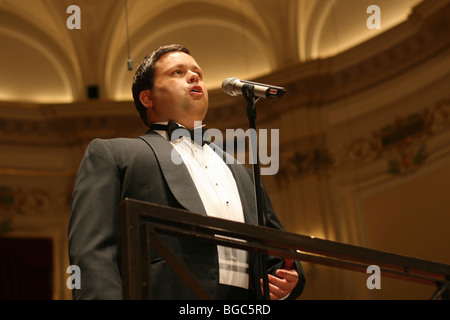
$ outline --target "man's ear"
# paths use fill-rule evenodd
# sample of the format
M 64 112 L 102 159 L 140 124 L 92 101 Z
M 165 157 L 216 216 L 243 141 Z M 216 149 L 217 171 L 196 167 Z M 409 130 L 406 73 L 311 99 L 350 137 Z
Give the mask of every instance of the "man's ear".
M 151 91 L 150 89 L 146 89 L 146 90 L 141 91 L 139 95 L 139 98 L 143 106 L 147 108 L 147 109 L 153 106 L 152 98 L 151 95 Z

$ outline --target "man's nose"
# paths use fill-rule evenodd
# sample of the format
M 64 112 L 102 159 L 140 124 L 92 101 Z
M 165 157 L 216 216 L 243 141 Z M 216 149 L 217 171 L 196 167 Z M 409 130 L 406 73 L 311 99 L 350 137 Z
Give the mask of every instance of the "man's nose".
M 198 82 L 199 76 L 196 72 L 189 71 L 188 74 L 187 82 L 190 83 L 194 83 Z

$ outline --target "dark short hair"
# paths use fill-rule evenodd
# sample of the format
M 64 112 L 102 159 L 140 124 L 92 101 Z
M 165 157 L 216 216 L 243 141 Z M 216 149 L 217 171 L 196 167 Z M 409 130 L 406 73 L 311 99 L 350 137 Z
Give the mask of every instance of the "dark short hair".
M 142 120 L 148 127 L 149 125 L 147 119 L 147 110 L 142 104 L 139 97 L 141 91 L 153 88 L 154 82 L 154 77 L 156 66 L 157 61 L 163 56 L 168 53 L 173 52 L 183 52 L 190 55 L 190 51 L 185 47 L 181 45 L 177 44 L 168 45 L 162 46 L 157 49 L 150 54 L 146 56 L 137 69 L 132 84 L 132 92 L 134 101 L 136 108 L 139 113 Z

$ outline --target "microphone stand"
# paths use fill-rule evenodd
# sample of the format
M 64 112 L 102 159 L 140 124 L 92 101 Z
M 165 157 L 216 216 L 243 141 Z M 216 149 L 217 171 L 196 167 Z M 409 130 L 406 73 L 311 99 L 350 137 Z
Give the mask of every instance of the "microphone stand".
M 249 122 L 249 126 L 251 130 L 250 139 L 250 152 L 253 163 L 253 176 L 255 189 L 256 203 L 257 207 L 258 225 L 263 226 L 265 225 L 265 217 L 266 219 L 264 200 L 262 193 L 259 159 L 259 150 L 257 141 L 256 126 L 255 122 L 256 116 L 256 111 L 255 104 L 260 99 L 253 94 L 254 85 L 244 85 L 242 88 L 242 94 L 247 102 L 247 115 Z M 268 300 L 270 299 L 267 269 L 268 259 L 267 253 L 261 252 L 257 254 L 259 270 L 258 274 L 263 280 L 263 292 L 260 290 L 256 290 L 259 301 L 263 299 Z

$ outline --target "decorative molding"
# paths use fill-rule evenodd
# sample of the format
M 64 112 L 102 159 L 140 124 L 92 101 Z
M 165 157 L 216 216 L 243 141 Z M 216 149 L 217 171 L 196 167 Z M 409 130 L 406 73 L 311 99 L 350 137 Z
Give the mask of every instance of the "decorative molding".
M 291 181 L 300 177 L 300 176 L 313 175 L 321 175 L 326 173 L 332 164 L 333 160 L 327 149 L 318 147 L 305 151 L 295 151 L 288 155 L 280 155 L 280 168 L 278 172 L 275 176 L 278 184 L 285 185 Z
M 331 151 L 332 165 L 329 170 L 334 171 L 344 170 L 356 166 L 363 165 L 382 158 L 389 158 L 388 162 L 392 167 L 394 159 L 402 159 L 403 167 L 408 166 L 407 162 L 411 162 L 410 164 L 422 165 L 426 157 L 424 153 L 426 144 L 428 140 L 437 135 L 450 129 L 450 99 L 439 101 L 434 107 L 426 108 L 421 112 L 413 114 L 405 118 L 400 118 L 390 124 L 384 126 L 369 137 L 361 138 L 350 143 L 339 147 Z
M 287 93 L 282 99 L 274 100 L 269 103 L 261 102 L 258 106 L 258 124 L 268 122 L 276 118 L 279 114 L 302 108 L 325 108 L 330 104 L 339 102 L 367 91 L 401 76 L 421 66 L 434 59 L 447 59 L 450 51 L 450 39 L 447 34 L 450 29 L 450 2 L 438 10 L 431 12 L 424 12 L 417 10 L 402 24 L 377 36 L 360 45 L 335 56 L 324 59 L 319 59 L 298 64 L 257 79 L 255 81 L 265 83 L 274 83 L 286 87 Z M 226 108 L 228 114 L 240 114 L 245 107 L 244 102 L 239 99 L 218 108 L 210 108 L 210 118 L 216 127 L 223 127 L 223 113 L 222 108 Z M 214 101 L 213 94 L 210 100 Z M 241 125 L 246 125 L 241 121 Z
M 97 137 L 106 138 L 121 136 L 136 136 L 144 133 L 146 129 L 139 118 L 137 111 L 133 114 L 112 115 L 105 112 L 104 114 L 90 114 L 87 112 L 82 115 L 69 116 L 54 114 L 48 114 L 45 118 L 31 119 L 9 119 L 5 116 L 0 116 L 0 144 L 11 145 L 26 145 L 33 144 L 33 146 L 64 146 L 83 145 Z M 61 106 L 62 109 L 67 106 Z
M 325 107 L 329 104 L 351 97 L 387 82 L 449 51 L 450 47 L 450 38 L 448 37 L 450 4 L 435 12 L 422 13 L 418 9 L 404 23 L 358 46 L 331 58 L 316 60 L 297 64 L 257 79 L 258 82 L 279 84 L 287 88 L 287 95 L 279 100 L 263 101 L 258 102 L 258 124 L 261 126 L 276 119 L 280 114 L 303 108 Z M 16 103 L 0 103 L 0 143 L 35 143 L 39 145 L 69 145 L 84 144 L 96 137 L 135 136 L 143 133 L 147 129 L 141 122 L 132 101 L 121 102 L 100 100 L 65 104 L 43 105 L 35 104 L 31 106 L 27 104 L 19 111 L 21 105 Z M 210 91 L 210 108 L 207 119 L 208 126 L 220 129 L 233 128 L 246 128 L 248 124 L 245 113 L 245 99 L 230 99 L 219 89 Z M 377 48 L 377 52 L 366 52 L 371 48 Z M 397 39 L 392 45 L 392 39 Z
M 426 143 L 432 138 L 450 130 L 450 99 L 446 99 L 439 102 L 433 107 L 424 109 L 420 112 L 412 114 L 408 117 L 396 119 L 393 123 L 383 126 L 368 137 L 359 137 L 350 143 L 331 148 L 326 146 L 323 139 L 316 139 L 312 143 L 308 137 L 309 145 L 305 148 L 299 143 L 290 145 L 289 150 L 280 153 L 280 169 L 276 176 L 277 183 L 283 185 L 302 176 L 313 175 L 331 175 L 361 167 L 381 160 L 386 162 L 386 172 L 394 174 L 403 174 L 416 172 L 424 163 L 430 154 Z
M 26 216 L 34 216 L 39 217 L 57 214 L 68 214 L 70 206 L 70 197 L 71 193 L 70 188 L 58 190 L 50 190 L 42 188 L 37 188 L 22 186 L 18 187 L 2 186 L 0 188 L 0 210 L 2 213 L 2 217 L 10 218 L 14 219 L 14 217 L 19 215 Z
M 418 169 L 424 162 L 428 156 L 426 152 L 426 145 L 422 145 L 417 148 L 410 147 L 406 148 L 402 148 L 397 156 L 393 158 L 388 160 L 388 172 L 392 174 L 397 175 L 410 174 L 416 172 Z
M 19 177 L 17 176 L 30 177 L 63 177 L 72 178 L 76 176 L 76 170 L 44 170 L 28 169 L 24 169 L 10 168 L 0 167 L 0 175 L 7 176 L 14 176 Z

